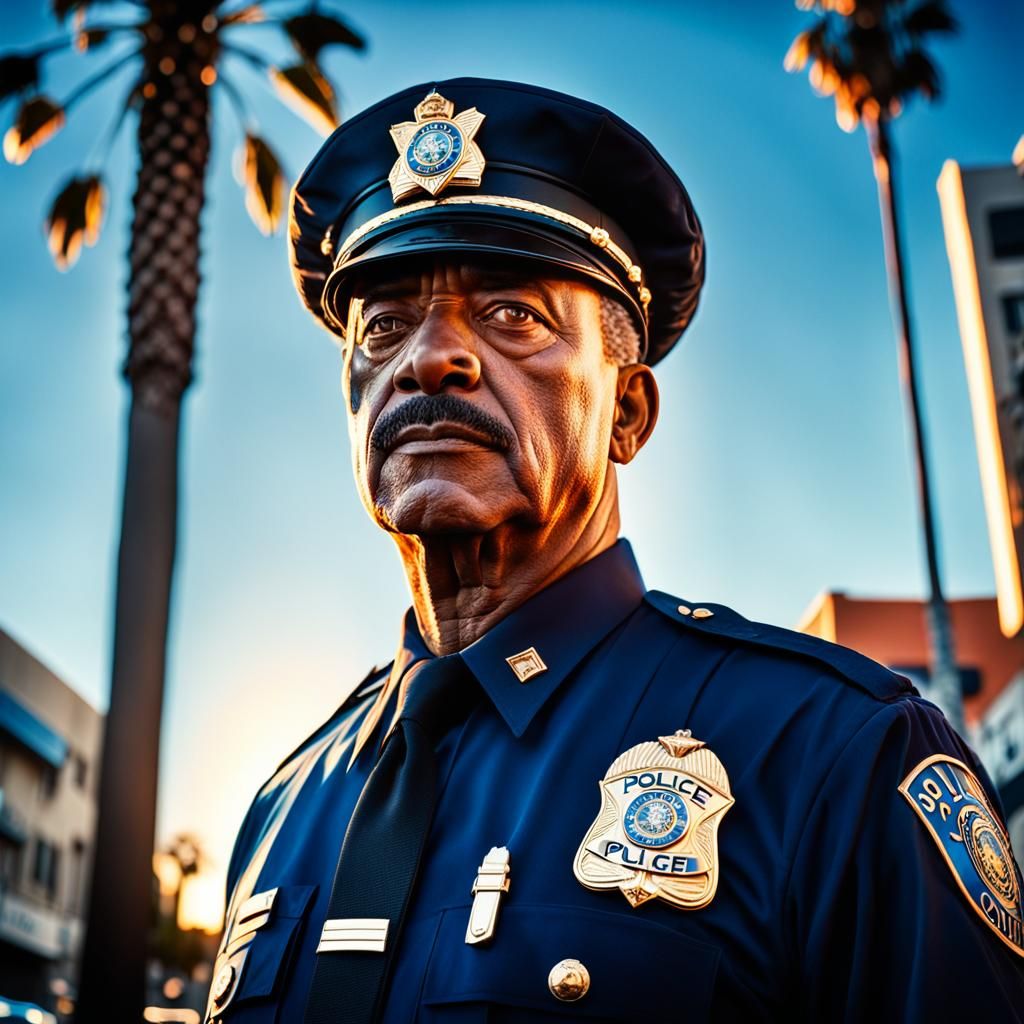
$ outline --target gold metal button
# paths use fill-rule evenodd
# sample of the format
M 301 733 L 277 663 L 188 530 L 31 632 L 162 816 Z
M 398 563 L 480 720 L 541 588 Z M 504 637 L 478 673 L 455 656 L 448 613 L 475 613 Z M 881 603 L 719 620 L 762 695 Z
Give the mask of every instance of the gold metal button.
M 687 606 L 680 604 L 677 609 L 680 614 L 684 616 L 689 616 L 691 613 L 691 609 Z
M 694 610 L 693 613 L 693 617 L 697 619 L 704 619 L 712 617 L 714 614 L 711 610 L 702 607 Z
M 215 1004 L 222 1003 L 230 991 L 234 982 L 236 973 L 233 965 L 229 963 L 224 966 L 217 975 L 212 988 L 212 996 Z
M 582 998 L 590 988 L 590 975 L 586 967 L 577 959 L 568 958 L 562 960 L 551 969 L 548 979 L 548 987 L 552 994 L 561 1001 L 568 1002 L 575 1002 Z

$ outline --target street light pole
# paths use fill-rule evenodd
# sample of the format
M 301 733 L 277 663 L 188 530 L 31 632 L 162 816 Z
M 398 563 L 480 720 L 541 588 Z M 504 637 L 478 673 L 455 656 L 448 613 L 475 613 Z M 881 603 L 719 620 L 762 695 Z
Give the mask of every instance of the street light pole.
M 894 160 L 887 121 L 884 115 L 864 118 L 878 191 L 892 316 L 898 345 L 900 376 L 914 458 L 917 495 L 924 536 L 928 582 L 927 621 L 931 655 L 931 691 L 956 730 L 962 735 L 964 731 L 962 691 L 948 606 L 942 588 L 933 505 L 918 381 L 915 369 L 912 330 L 903 270 L 903 258 L 894 184 Z

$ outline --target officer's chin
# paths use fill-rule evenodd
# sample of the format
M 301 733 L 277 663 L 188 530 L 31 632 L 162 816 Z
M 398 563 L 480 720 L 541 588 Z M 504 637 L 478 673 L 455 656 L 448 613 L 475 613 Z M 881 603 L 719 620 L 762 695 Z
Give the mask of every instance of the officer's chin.
M 471 477 L 456 479 L 433 476 L 405 483 L 399 488 L 387 486 L 386 476 L 381 478 L 383 485 L 373 499 L 374 518 L 387 530 L 407 535 L 428 536 L 489 532 L 509 520 L 529 513 L 529 504 L 519 490 L 509 486 L 488 487 L 485 482 Z

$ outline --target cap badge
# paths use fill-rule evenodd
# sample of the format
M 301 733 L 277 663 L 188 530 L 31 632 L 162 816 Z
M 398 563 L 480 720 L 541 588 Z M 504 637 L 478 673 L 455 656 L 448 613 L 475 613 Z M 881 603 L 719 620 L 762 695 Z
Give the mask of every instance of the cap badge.
M 470 108 L 454 116 L 454 104 L 433 91 L 414 109 L 416 120 L 391 126 L 390 133 L 400 155 L 388 175 L 394 203 L 422 190 L 437 196 L 447 185 L 479 187 L 486 161 L 473 138 L 486 116 L 474 108 Z
M 734 803 L 726 771 L 717 756 L 685 729 L 633 747 L 614 760 L 600 785 L 602 799 L 601 810 L 580 845 L 573 866 L 577 880 L 591 890 L 618 888 L 634 908 L 657 896 L 676 907 L 698 910 L 713 901 L 719 874 L 717 832 L 720 819 Z

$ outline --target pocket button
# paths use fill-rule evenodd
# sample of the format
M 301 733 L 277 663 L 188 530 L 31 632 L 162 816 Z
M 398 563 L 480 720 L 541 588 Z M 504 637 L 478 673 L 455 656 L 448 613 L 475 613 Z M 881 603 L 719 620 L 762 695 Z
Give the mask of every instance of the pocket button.
M 235 967 L 229 963 L 224 965 L 218 974 L 214 982 L 212 989 L 212 996 L 214 1004 L 219 1004 L 224 1002 L 232 987 L 235 980 L 236 974 Z
M 576 1002 L 586 994 L 590 986 L 590 974 L 585 965 L 577 959 L 568 958 L 560 961 L 551 970 L 548 977 L 548 986 L 550 991 L 555 998 L 564 1002 Z

